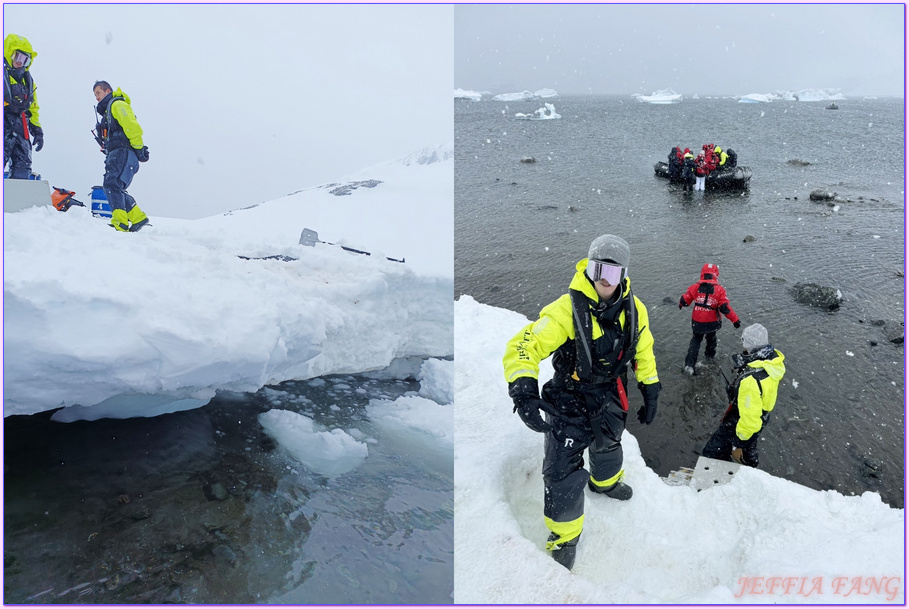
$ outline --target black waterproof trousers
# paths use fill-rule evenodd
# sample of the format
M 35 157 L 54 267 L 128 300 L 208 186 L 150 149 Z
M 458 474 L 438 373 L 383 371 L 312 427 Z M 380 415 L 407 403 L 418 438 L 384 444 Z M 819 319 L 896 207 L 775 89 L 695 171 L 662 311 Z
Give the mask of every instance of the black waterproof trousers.
M 704 457 L 728 461 L 732 461 L 730 456 L 733 446 L 733 441 L 736 437 L 735 433 L 738 417 L 726 417 L 705 446 L 702 452 Z M 764 421 L 761 430 L 753 434 L 751 438 L 743 444 L 743 464 L 756 468 L 759 464 L 759 459 L 757 443 L 761 433 L 766 427 L 768 420 L 768 413 L 764 413 Z
M 20 116 L 4 113 L 4 170 L 9 163 L 9 177 L 13 179 L 27 179 L 31 176 L 32 162 L 32 143 L 24 136 Z
M 551 381 L 544 385 L 542 397 L 566 416 L 546 415 L 553 429 L 545 434 L 543 472 L 545 492 L 544 501 L 544 516 L 558 523 L 567 523 L 580 518 L 584 512 L 584 489 L 589 478 L 602 482 L 614 477 L 622 470 L 623 460 L 621 437 L 625 428 L 627 412 L 622 408 L 616 383 L 599 386 L 596 391 L 586 394 L 573 393 L 554 385 Z M 590 470 L 585 469 L 583 453 L 587 449 L 590 462 Z
M 103 181 L 103 188 L 112 211 L 121 209 L 128 213 L 135 204 L 135 201 L 126 191 L 134 176 L 139 171 L 139 162 L 135 152 L 130 148 L 116 148 L 108 152 L 105 164 L 105 173 Z
M 684 365 L 689 366 L 693 368 L 697 362 L 701 344 L 706 336 L 706 342 L 705 357 L 712 358 L 716 356 L 717 342 L 716 331 L 705 333 L 705 334 L 694 332 L 690 342 Z

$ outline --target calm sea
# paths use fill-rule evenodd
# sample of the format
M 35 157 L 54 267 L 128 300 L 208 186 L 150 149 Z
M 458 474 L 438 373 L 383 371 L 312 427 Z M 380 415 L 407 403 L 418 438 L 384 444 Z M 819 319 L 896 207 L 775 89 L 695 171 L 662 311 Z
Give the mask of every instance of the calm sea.
M 551 101 L 562 118 L 545 121 L 515 120 L 515 113 L 533 114 L 542 102 L 455 101 L 455 292 L 535 318 L 541 308 L 565 292 L 575 267 L 596 235 L 615 232 L 632 245 L 631 277 L 636 295 L 648 306 L 662 388 L 658 420 L 648 428 L 630 420 L 628 427 L 639 441 L 646 463 L 661 475 L 693 464 L 726 407 L 721 370 L 729 375 L 729 356 L 740 348 L 739 333 L 726 321 L 720 332 L 717 363 L 691 378 L 680 373 L 690 335 L 690 309 L 679 310 L 676 303 L 707 261 L 720 265 L 720 279 L 744 325 L 759 322 L 769 329 L 772 344 L 786 355 L 787 372 L 773 417 L 761 441 L 761 468 L 814 489 L 834 489 L 848 495 L 876 490 L 888 504 L 903 508 L 904 452 L 904 346 L 887 341 L 885 330 L 904 323 L 905 285 L 905 109 L 903 99 L 851 99 L 838 102 L 839 110 L 826 110 L 827 102 L 783 102 L 743 104 L 729 98 L 687 99 L 676 105 L 648 105 L 623 97 L 561 97 Z M 754 170 L 749 189 L 732 193 L 683 193 L 654 175 L 653 166 L 676 145 L 698 149 L 707 142 L 736 150 L 740 164 Z M 799 281 L 840 289 L 845 302 L 834 312 L 797 303 L 790 291 Z M 834 205 L 808 200 L 816 189 L 835 191 L 844 201 Z M 632 391 L 633 409 L 641 402 L 637 391 Z
M 153 604 L 449 604 L 453 594 L 453 461 L 450 447 L 416 431 L 373 423 L 365 411 L 370 399 L 393 400 L 421 389 L 413 380 L 380 380 L 351 375 L 336 375 L 308 381 L 290 381 L 249 394 L 223 392 L 202 408 L 147 418 L 56 423 L 50 420 L 50 412 L 4 419 L 4 601 L 8 603 Z M 370 455 L 351 471 L 331 478 L 319 475 L 296 460 L 265 433 L 256 416 L 273 408 L 302 413 L 326 429 L 344 429 L 368 445 Z M 331 458 L 332 446 L 325 445 L 326 458 Z

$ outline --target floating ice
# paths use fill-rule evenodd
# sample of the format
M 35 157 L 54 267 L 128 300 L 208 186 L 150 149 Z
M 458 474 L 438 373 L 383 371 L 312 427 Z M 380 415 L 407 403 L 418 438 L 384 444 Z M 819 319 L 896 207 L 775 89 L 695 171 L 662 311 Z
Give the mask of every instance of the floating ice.
M 368 455 L 368 448 L 365 443 L 359 442 L 343 430 L 319 431 L 312 419 L 300 414 L 284 410 L 273 409 L 259 415 L 258 419 L 265 431 L 284 449 L 293 457 L 314 471 L 325 476 L 335 476 L 354 470 Z

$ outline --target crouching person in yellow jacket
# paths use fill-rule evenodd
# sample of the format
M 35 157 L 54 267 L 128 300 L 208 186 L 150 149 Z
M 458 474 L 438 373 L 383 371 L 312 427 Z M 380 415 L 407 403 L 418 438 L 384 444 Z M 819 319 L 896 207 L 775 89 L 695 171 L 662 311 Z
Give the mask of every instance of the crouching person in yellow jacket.
M 118 88 L 115 93 L 106 81 L 97 81 L 93 86 L 93 93 L 98 103 L 96 110 L 101 117 L 96 126 L 96 138 L 106 156 L 103 188 L 112 212 L 111 225 L 119 231 L 136 232 L 149 223 L 147 216 L 136 203 L 134 198 L 126 192 L 139 168 L 139 163 L 149 161 L 149 152 L 142 139 L 143 131 L 136 118 L 131 106 L 129 97 Z
M 758 467 L 759 459 L 757 443 L 760 435 L 769 421 L 769 416 L 776 403 L 779 383 L 785 373 L 784 355 L 770 345 L 767 330 L 760 324 L 753 324 L 743 330 L 742 339 L 744 353 L 733 355 L 735 377 L 727 391 L 731 402 L 719 427 L 705 446 L 702 453 L 705 457 L 736 462 L 753 467 Z
M 622 481 L 624 477 L 621 437 L 625 428 L 628 406 L 626 387 L 628 367 L 632 368 L 645 402 L 637 414 L 641 423 L 650 424 L 656 415 L 659 384 L 646 307 L 632 294 L 628 271 L 631 249 L 623 239 L 609 234 L 598 237 L 590 246 L 588 258 L 578 262 L 568 293 L 542 309 L 538 320 L 526 326 L 509 341 L 503 361 L 504 369 L 515 411 L 531 430 L 545 434 L 543 467 L 544 487 L 544 521 L 550 533 L 546 546 L 556 561 L 571 570 L 584 521 L 584 487 L 617 500 L 630 500 L 633 489 Z M 540 362 L 551 355 L 555 374 L 539 394 L 538 379 Z M 584 468 L 584 449 L 588 450 L 590 472 Z M 540 411 L 547 413 L 545 422 Z

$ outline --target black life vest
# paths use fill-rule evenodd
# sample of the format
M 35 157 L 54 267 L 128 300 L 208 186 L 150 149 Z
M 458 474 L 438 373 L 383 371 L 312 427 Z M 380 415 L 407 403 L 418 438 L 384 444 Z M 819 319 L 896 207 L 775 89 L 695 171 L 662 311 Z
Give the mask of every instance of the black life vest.
M 35 87 L 33 78 L 29 71 L 23 68 L 12 70 L 4 60 L 4 107 L 6 115 L 11 114 L 18 117 L 29 109 L 34 101 L 34 95 Z
M 105 150 L 109 151 L 118 148 L 132 147 L 129 140 L 119 123 L 112 115 L 112 107 L 115 102 L 128 103 L 121 97 L 114 97 L 112 96 L 105 109 L 99 121 L 96 126 L 97 133 L 102 139 Z
M 700 282 L 697 295 L 694 301 L 694 305 L 706 309 L 715 311 L 719 309 L 716 305 L 712 306 L 708 304 L 709 299 L 708 296 L 714 294 L 714 284 L 707 282 Z
M 608 305 L 598 311 L 593 302 L 583 293 L 573 289 L 569 291 L 572 304 L 575 330 L 574 353 L 574 371 L 571 377 L 574 381 L 594 385 L 613 383 L 618 379 L 625 377 L 628 365 L 635 358 L 637 342 L 643 329 L 637 329 L 637 313 L 633 295 L 629 287 L 628 293 L 624 295 L 615 306 L 620 306 L 625 314 L 625 325 L 616 329 L 619 325 L 619 314 Z M 603 333 L 602 337 L 595 342 L 593 338 L 593 319 L 592 315 L 596 317 Z M 612 346 L 606 345 L 612 335 Z

